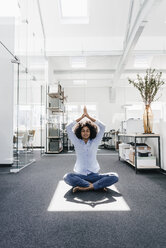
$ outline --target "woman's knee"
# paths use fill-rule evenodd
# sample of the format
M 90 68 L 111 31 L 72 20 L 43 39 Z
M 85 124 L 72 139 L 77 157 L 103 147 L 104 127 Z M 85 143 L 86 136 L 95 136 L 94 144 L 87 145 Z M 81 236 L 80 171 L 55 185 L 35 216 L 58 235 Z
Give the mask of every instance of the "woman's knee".
M 70 183 L 72 179 L 73 175 L 73 173 L 68 173 L 64 175 L 63 179 L 66 183 Z
M 116 172 L 113 176 L 115 183 L 119 181 L 119 177 L 117 173 Z
M 114 182 L 115 183 L 119 181 L 119 177 L 117 173 L 111 173 L 108 175 L 112 177 L 111 178 Z

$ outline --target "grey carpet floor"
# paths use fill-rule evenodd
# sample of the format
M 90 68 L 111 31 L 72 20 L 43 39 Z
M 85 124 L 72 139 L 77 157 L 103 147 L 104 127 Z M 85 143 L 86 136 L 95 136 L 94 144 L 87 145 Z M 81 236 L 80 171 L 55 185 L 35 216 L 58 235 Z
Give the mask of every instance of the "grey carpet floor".
M 131 211 L 107 211 L 89 212 L 85 211 L 71 212 L 48 212 L 47 209 L 53 196 L 58 183 L 62 179 L 64 174 L 72 171 L 75 160 L 75 155 L 70 154 L 68 155 L 64 154 L 52 156 L 45 156 L 17 174 L 8 174 L 0 175 L 0 248 L 7 248 L 85 248 L 137 248 L 135 247 L 144 248 L 166 248 L 166 177 L 160 173 L 154 172 L 140 172 L 136 175 L 134 169 L 127 164 L 119 161 L 117 155 L 112 151 L 104 152 L 100 149 L 98 159 L 101 168 L 101 172 L 113 171 L 118 173 L 120 179 L 116 187 L 127 203 Z M 87 193 L 91 197 L 92 192 Z M 113 154 L 107 156 L 106 153 Z

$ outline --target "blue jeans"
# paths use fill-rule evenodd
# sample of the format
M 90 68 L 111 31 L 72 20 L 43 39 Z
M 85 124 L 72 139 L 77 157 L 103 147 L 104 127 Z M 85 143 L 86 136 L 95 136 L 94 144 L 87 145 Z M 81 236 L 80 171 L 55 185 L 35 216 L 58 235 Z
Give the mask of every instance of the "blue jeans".
M 118 174 L 114 173 L 107 173 L 103 174 L 95 173 L 91 173 L 87 175 L 85 175 L 74 173 L 67 173 L 69 174 L 65 174 L 65 175 L 63 178 L 65 182 L 71 186 L 75 187 L 78 186 L 83 187 L 87 187 L 92 183 L 95 190 L 96 190 L 110 186 L 117 182 L 118 182 L 119 176 L 118 178 Z

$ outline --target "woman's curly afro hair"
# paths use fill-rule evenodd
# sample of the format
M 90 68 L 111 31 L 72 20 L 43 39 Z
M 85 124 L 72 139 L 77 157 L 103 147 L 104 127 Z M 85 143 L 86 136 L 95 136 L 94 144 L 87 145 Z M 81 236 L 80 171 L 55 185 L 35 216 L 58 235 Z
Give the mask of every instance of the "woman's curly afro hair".
M 77 137 L 77 138 L 82 139 L 81 134 L 81 132 L 82 128 L 86 126 L 87 127 L 90 129 L 90 139 L 94 139 L 96 137 L 98 130 L 96 125 L 89 121 L 84 122 L 86 123 L 78 123 L 74 130 L 74 132 Z

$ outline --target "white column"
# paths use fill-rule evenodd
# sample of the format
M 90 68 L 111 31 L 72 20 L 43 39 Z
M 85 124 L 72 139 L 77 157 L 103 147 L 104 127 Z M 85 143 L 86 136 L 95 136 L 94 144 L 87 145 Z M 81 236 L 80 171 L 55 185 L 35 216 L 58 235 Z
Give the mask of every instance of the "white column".
M 14 96 L 14 70 L 13 65 L 11 62 L 12 57 L 0 43 L 0 164 L 13 164 L 13 108 L 14 104 L 13 100 Z M 0 41 L 14 54 L 14 18 L 10 17 L 0 17 Z

